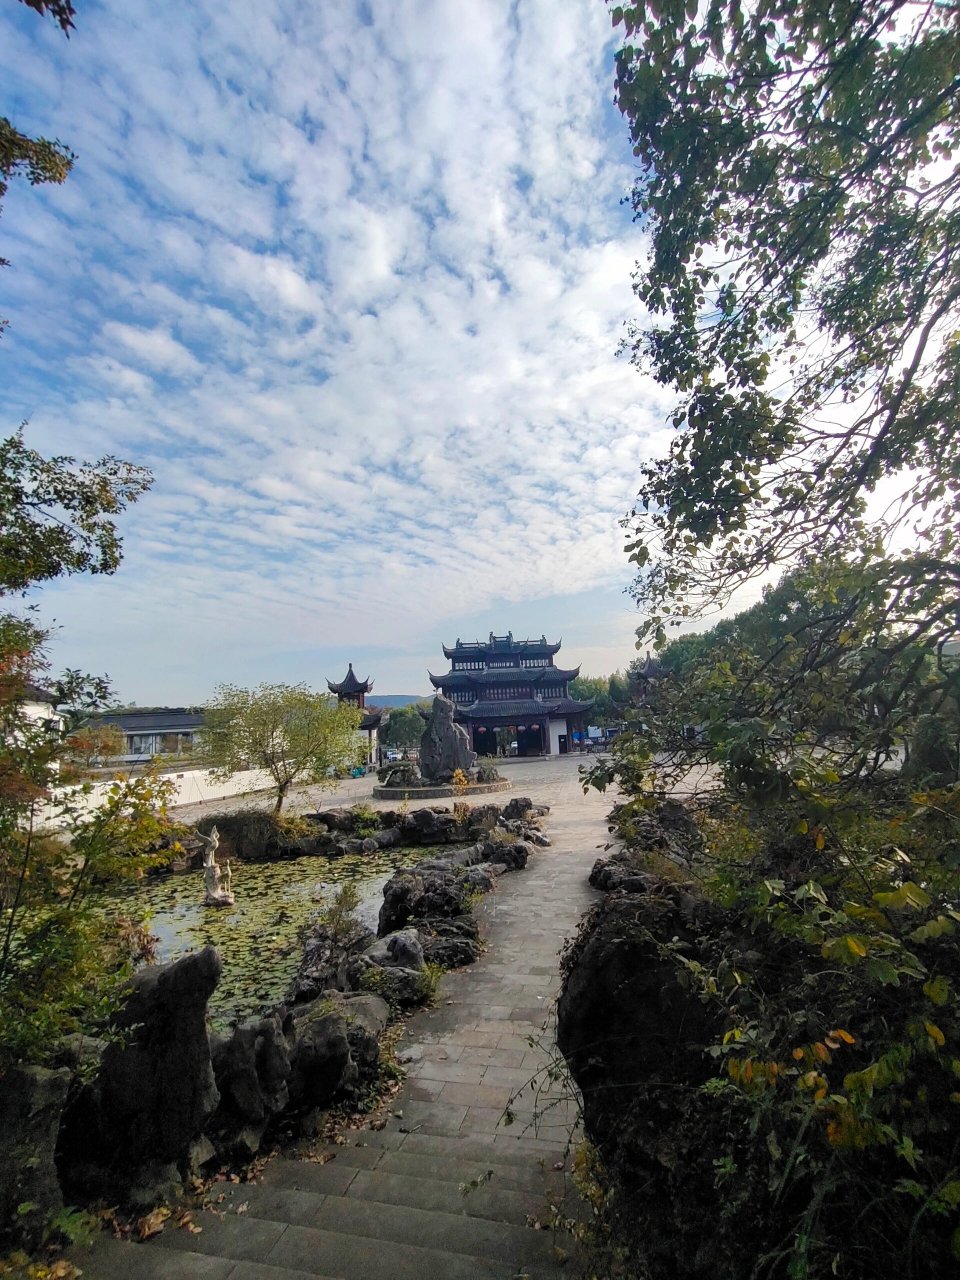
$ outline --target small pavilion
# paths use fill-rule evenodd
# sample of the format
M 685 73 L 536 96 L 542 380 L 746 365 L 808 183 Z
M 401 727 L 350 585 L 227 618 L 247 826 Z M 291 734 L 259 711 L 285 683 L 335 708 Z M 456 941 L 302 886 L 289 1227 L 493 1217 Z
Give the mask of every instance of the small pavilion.
M 338 703 L 347 703 L 358 707 L 363 715 L 358 731 L 367 733 L 367 764 L 375 763 L 377 754 L 375 743 L 375 736 L 383 721 L 384 709 L 372 706 L 368 709 L 366 705 L 366 695 L 372 690 L 374 681 L 369 678 L 361 682 L 356 676 L 350 662 L 346 676 L 339 682 L 327 681 L 328 690 L 337 696 Z

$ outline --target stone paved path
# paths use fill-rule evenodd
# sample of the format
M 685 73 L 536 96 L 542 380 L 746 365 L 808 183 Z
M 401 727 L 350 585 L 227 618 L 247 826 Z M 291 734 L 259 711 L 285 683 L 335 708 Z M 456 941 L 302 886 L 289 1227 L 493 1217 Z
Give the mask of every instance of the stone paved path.
M 504 876 L 480 907 L 488 948 L 477 965 L 444 976 L 437 1007 L 420 1012 L 409 1022 L 398 1050 L 409 1074 L 384 1129 L 349 1132 L 346 1145 L 320 1150 L 323 1162 L 278 1158 L 268 1165 L 261 1184 L 230 1186 L 220 1215 L 200 1213 L 201 1235 L 169 1229 L 146 1245 L 124 1244 L 102 1236 L 91 1254 L 76 1258 L 88 1280 L 411 1280 L 472 1280 L 476 1277 L 536 1279 L 564 1275 L 553 1249 L 569 1243 L 529 1224 L 544 1218 L 551 1203 L 575 1213 L 566 1146 L 576 1110 L 544 1073 L 552 1058 L 552 1005 L 558 986 L 558 953 L 592 899 L 585 879 L 604 837 L 609 798 L 580 792 L 575 759 L 545 767 L 524 791 L 553 809 L 546 825 L 554 846 L 538 851 L 524 872 Z M 504 1107 L 513 1096 L 514 1124 L 502 1125 Z

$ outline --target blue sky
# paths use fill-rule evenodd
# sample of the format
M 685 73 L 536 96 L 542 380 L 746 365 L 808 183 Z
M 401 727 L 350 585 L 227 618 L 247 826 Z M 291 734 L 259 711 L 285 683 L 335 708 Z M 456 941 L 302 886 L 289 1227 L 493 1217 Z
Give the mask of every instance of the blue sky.
M 385 693 L 427 691 L 426 667 L 442 670 L 441 642 L 505 631 L 564 639 L 563 660 L 603 674 L 631 660 L 635 625 L 619 519 L 630 506 L 642 460 L 662 452 L 666 439 L 664 394 L 615 354 L 625 321 L 638 314 L 629 279 L 643 239 L 621 202 L 633 169 L 626 129 L 612 105 L 613 30 L 600 0 L 453 0 L 324 4 L 269 0 L 165 6 L 130 0 L 82 4 L 72 38 L 8 0 L 0 11 L 0 110 L 26 131 L 62 138 L 79 155 L 74 173 L 60 189 L 12 183 L 0 222 L 0 311 L 12 324 L 0 343 L 0 380 L 7 431 L 29 418 L 28 439 L 41 449 L 90 457 L 109 452 L 151 467 L 154 489 L 123 520 L 125 563 L 113 578 L 63 580 L 37 595 L 58 664 L 109 672 L 121 697 L 144 704 L 204 701 L 217 683 L 340 679 L 349 659 Z

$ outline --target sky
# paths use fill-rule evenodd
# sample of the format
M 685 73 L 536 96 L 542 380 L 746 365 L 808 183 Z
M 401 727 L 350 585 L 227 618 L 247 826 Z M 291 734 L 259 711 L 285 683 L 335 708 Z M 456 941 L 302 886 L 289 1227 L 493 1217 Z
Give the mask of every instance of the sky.
M 665 450 L 667 395 L 616 354 L 626 321 L 639 317 L 630 277 L 644 240 L 622 200 L 635 172 L 626 127 L 613 104 L 614 35 L 602 0 L 337 0 L 237 0 L 168 6 L 133 0 L 83 2 L 70 40 L 26 7 L 4 0 L 0 9 L 0 110 L 23 131 L 62 139 L 79 157 L 62 188 L 12 182 L 0 221 L 0 313 L 11 321 L 0 347 L 5 435 L 26 419 L 28 442 L 40 450 L 91 458 L 111 453 L 152 469 L 153 490 L 120 519 L 125 561 L 115 576 L 65 578 L 35 593 L 56 665 L 109 673 L 123 702 L 176 705 L 204 702 L 218 683 L 303 682 L 321 690 L 352 663 L 382 693 L 427 693 L 427 672 L 446 669 L 440 644 L 504 633 L 564 640 L 559 661 L 599 675 L 633 659 L 637 619 L 619 522 L 635 496 L 641 463 Z

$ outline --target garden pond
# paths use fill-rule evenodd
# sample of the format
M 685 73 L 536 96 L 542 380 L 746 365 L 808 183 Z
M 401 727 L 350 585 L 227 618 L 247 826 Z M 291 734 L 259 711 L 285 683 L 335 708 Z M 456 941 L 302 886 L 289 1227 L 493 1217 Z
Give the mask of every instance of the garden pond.
M 302 950 L 301 931 L 344 883 L 353 883 L 362 898 L 357 914 L 375 931 L 384 885 L 395 870 L 424 858 L 420 848 L 395 848 L 371 854 L 347 855 L 332 861 L 314 855 L 267 863 L 231 862 L 236 903 L 232 908 L 204 907 L 203 870 L 153 876 L 121 890 L 103 891 L 98 906 L 107 913 L 126 915 L 147 913 L 149 930 L 156 938 L 157 962 L 164 963 L 212 942 L 223 959 L 223 974 L 208 1006 L 212 1024 L 219 1029 L 279 1003 L 298 966 Z

